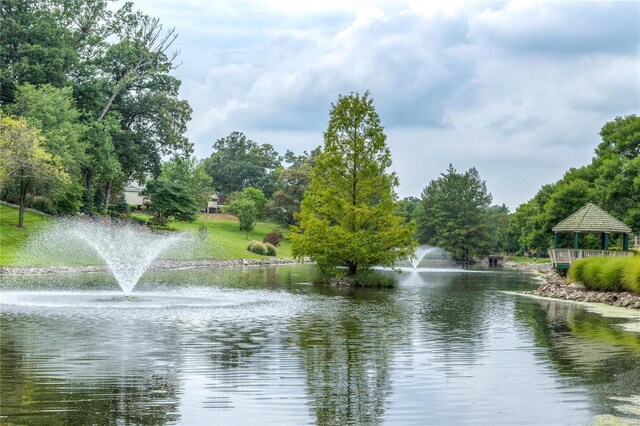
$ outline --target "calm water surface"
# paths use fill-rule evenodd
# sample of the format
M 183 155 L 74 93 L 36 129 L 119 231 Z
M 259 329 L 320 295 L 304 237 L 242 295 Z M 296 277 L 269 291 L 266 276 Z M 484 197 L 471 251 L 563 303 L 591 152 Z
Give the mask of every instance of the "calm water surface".
M 308 284 L 312 267 L 296 265 L 223 271 L 190 269 L 146 274 L 131 297 L 124 297 L 111 277 L 105 274 L 85 274 L 74 276 L 2 278 L 0 297 L 0 424 L 313 424 L 537 424 L 587 424 L 616 418 L 628 424 L 640 424 L 640 339 L 637 333 L 625 331 L 616 324 L 624 320 L 605 318 L 568 303 L 550 302 L 503 294 L 498 291 L 532 290 L 537 283 L 534 276 L 517 271 L 425 269 L 402 272 L 398 289 L 386 291 L 319 288 Z

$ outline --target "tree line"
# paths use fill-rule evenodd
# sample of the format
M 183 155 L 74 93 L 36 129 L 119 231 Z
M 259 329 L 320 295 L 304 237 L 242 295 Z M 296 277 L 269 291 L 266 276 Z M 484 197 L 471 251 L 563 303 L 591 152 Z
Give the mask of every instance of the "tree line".
M 134 176 L 142 177 L 146 172 L 159 173 L 163 156 L 188 157 L 192 152 L 192 145 L 184 135 L 191 113 L 190 104 L 178 97 L 180 82 L 169 73 L 176 65 L 177 52 L 171 50 L 178 33 L 172 28 L 165 28 L 159 20 L 133 8 L 129 2 L 113 12 L 107 0 L 54 0 L 43 2 L 24 0 L 8 0 L 0 3 L 2 22 L 0 29 L 0 59 L 2 70 L 0 76 L 2 111 L 2 146 L 6 157 L 2 163 L 2 199 L 19 202 L 22 208 L 27 202 L 55 214 L 73 214 L 79 211 L 88 213 L 101 212 L 110 206 L 112 191 L 121 189 L 128 178 Z M 22 131 L 26 137 L 9 139 L 7 135 Z M 31 164 L 23 164 L 26 158 Z
M 590 165 L 570 170 L 556 183 L 544 185 L 533 198 L 512 212 L 504 205 L 493 205 L 492 197 L 476 168 L 460 172 L 451 165 L 438 178 L 428 183 L 420 196 L 399 200 L 394 190 L 399 184 L 396 174 L 387 172 L 392 160 L 384 131 L 369 93 L 342 95 L 332 104 L 323 146 L 308 152 L 279 154 L 272 145 L 256 143 L 239 131 L 214 141 L 211 155 L 201 161 L 192 156 L 193 146 L 184 134 L 192 112 L 188 103 L 177 96 L 181 82 L 170 74 L 177 64 L 177 52 L 171 51 L 178 32 L 127 3 L 117 10 L 109 9 L 107 0 L 52 0 L 45 2 L 9 0 L 0 3 L 3 20 L 0 30 L 1 91 L 0 128 L 0 198 L 20 204 L 20 224 L 26 205 L 53 214 L 118 214 L 127 210 L 123 189 L 128 179 L 149 179 L 146 190 L 156 225 L 163 226 L 170 220 L 194 220 L 213 192 L 228 196 L 227 211 L 239 216 L 241 230 L 249 231 L 260 218 L 269 218 L 285 227 L 290 227 L 294 254 L 312 257 L 324 269 L 345 265 L 352 274 L 376 264 L 391 265 L 396 259 L 410 256 L 415 242 L 440 246 L 459 259 L 479 258 L 491 252 L 512 253 L 540 252 L 551 245 L 551 227 L 590 200 L 640 231 L 640 119 L 636 116 L 619 117 L 604 125 L 600 133 L 602 140 Z
M 0 102 L 0 146 L 3 154 L 0 160 L 0 198 L 20 205 L 19 226 L 23 224 L 24 208 L 30 207 L 56 215 L 123 213 L 126 209 L 123 190 L 128 180 L 149 180 L 146 193 L 154 201 L 150 207 L 157 224 L 163 225 L 170 218 L 192 221 L 214 191 L 229 196 L 231 211 L 249 211 L 257 218 L 268 215 L 284 225 L 293 224 L 318 150 L 300 155 L 288 152 L 280 156 L 271 145 L 255 143 L 238 131 L 219 139 L 213 145 L 213 154 L 202 162 L 192 156 L 193 145 L 184 135 L 192 112 L 188 102 L 178 97 L 181 82 L 170 73 L 177 65 L 177 54 L 171 48 L 178 35 L 175 29 L 166 27 L 156 18 L 134 9 L 130 1 L 113 11 L 108 0 L 54 0 L 43 2 L 8 0 L 0 3 L 3 20 L 0 29 Z M 270 201 L 243 208 L 240 200 L 248 187 L 260 192 Z
M 543 185 L 533 198 L 519 206 L 512 212 L 504 205 L 492 205 L 492 198 L 476 169 L 472 168 L 465 172 L 459 172 L 451 166 L 438 178 L 430 182 L 425 188 L 420 199 L 409 197 L 399 202 L 399 209 L 408 221 L 413 220 L 417 222 L 416 238 L 419 242 L 439 246 L 446 249 L 459 259 L 482 257 L 490 253 L 542 255 L 553 244 L 552 227 L 591 201 L 627 224 L 636 232 L 640 232 L 640 118 L 635 115 L 628 115 L 605 123 L 600 132 L 602 140 L 595 149 L 595 154 L 590 164 L 568 170 L 558 182 Z M 582 243 L 585 248 L 599 249 L 599 235 L 586 235 Z M 560 245 L 572 247 L 571 235 L 560 236 Z M 614 240 L 612 245 L 622 247 L 621 241 Z

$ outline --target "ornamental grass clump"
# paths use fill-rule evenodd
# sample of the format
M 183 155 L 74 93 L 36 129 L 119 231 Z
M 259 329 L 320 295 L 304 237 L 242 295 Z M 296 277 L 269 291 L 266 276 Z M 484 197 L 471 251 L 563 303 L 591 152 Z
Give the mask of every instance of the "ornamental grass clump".
M 260 255 L 267 255 L 267 249 L 263 243 L 259 241 L 254 240 L 249 243 L 247 247 L 247 251 Z
M 640 293 L 640 256 L 635 256 L 627 259 L 630 260 L 622 272 L 622 276 L 621 278 L 623 286 L 631 291 L 636 291 L 634 292 Z
M 601 291 L 625 291 L 640 292 L 640 258 L 634 256 L 623 258 L 592 258 L 579 260 L 573 265 L 569 271 L 569 278 L 573 281 L 582 283 L 587 289 Z
M 355 287 L 378 288 L 394 288 L 399 283 L 395 276 L 384 274 L 369 270 L 363 270 L 365 271 L 360 271 L 353 276 L 350 281 L 350 285 Z
M 568 271 L 567 275 L 569 279 L 574 282 L 581 282 L 584 275 L 584 269 L 588 262 L 584 261 L 588 259 L 583 259 L 575 262 Z
M 266 255 L 269 256 L 277 256 L 277 250 L 275 246 L 273 244 L 269 243 L 264 243 L 264 245 L 266 249 Z

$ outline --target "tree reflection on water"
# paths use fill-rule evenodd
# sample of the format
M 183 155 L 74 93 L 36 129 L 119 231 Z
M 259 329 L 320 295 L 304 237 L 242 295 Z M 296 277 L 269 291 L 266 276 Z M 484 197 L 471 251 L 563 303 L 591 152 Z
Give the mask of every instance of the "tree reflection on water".
M 294 326 L 298 332 L 297 343 L 303 367 L 307 374 L 307 390 L 312 401 L 312 407 L 318 424 L 378 424 L 386 409 L 386 401 L 391 391 L 390 367 L 395 346 L 408 341 L 403 329 L 408 325 L 409 317 L 402 305 L 387 297 L 384 292 L 362 292 L 352 293 L 352 300 L 329 312 L 313 312 L 303 318 L 298 318 Z
M 587 389 L 596 411 L 613 415 L 622 415 L 611 401 L 616 398 L 627 398 L 631 395 L 637 395 L 640 381 L 640 335 L 614 325 L 625 320 L 604 317 L 587 311 L 578 305 L 564 302 L 518 298 L 515 307 L 516 318 L 531 329 L 536 343 L 541 349 L 540 355 L 550 361 L 553 366 L 565 380 L 570 380 L 573 385 L 584 385 Z

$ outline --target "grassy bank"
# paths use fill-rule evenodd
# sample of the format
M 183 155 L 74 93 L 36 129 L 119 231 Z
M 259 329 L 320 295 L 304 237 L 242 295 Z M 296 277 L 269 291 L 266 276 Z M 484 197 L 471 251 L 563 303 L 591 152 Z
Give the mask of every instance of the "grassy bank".
M 201 226 L 206 230 L 206 240 L 190 253 L 192 259 L 217 258 L 224 259 L 253 258 L 257 259 L 266 257 L 247 251 L 247 245 L 252 240 L 262 241 L 264 236 L 279 226 L 271 222 L 258 222 L 253 230 L 247 234 L 239 229 L 239 221 L 233 216 L 222 214 L 200 214 L 197 220 L 191 223 L 174 222 L 170 224 L 170 228 L 183 232 L 189 233 L 199 238 Z M 277 249 L 277 257 L 284 258 L 291 258 L 291 252 L 290 241 L 286 238 L 289 230 L 283 230 L 284 238 Z M 142 219 L 150 219 L 149 215 L 137 213 L 133 215 Z
M 627 291 L 640 293 L 640 256 L 633 256 L 622 258 L 590 258 L 577 261 L 570 269 L 568 275 L 571 280 L 582 284 L 587 288 L 591 290 L 604 291 Z
M 171 223 L 170 228 L 191 234 L 198 243 L 186 250 L 170 252 L 162 257 L 166 259 L 236 259 L 240 258 L 261 259 L 266 257 L 246 251 L 247 244 L 252 240 L 262 241 L 264 235 L 276 228 L 276 224 L 268 222 L 259 222 L 254 229 L 247 237 L 246 233 L 240 231 L 237 219 L 233 216 L 218 214 L 201 214 L 195 223 Z M 25 212 L 24 228 L 17 228 L 18 208 L 0 203 L 0 266 L 6 266 L 15 265 L 19 259 L 19 252 L 31 236 L 52 220 L 49 216 L 29 211 Z M 277 258 L 291 258 L 291 250 L 289 241 L 286 237 L 289 231 L 283 230 L 285 237 L 278 248 Z M 87 259 L 73 259 L 73 265 L 88 265 L 100 262 L 93 256 L 88 256 Z M 43 257 L 35 266 L 50 266 L 60 262 Z M 150 218 L 144 214 L 133 214 L 139 218 Z M 206 233 L 201 233 L 201 229 L 206 229 Z M 202 241 L 200 237 L 206 235 Z
M 13 264 L 17 259 L 17 254 L 29 238 L 32 235 L 39 230 L 51 220 L 49 216 L 31 211 L 26 211 L 24 217 L 24 228 L 17 228 L 18 218 L 18 208 L 0 203 L 0 266 Z

